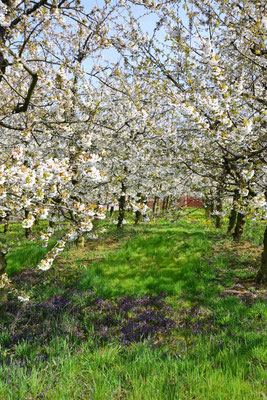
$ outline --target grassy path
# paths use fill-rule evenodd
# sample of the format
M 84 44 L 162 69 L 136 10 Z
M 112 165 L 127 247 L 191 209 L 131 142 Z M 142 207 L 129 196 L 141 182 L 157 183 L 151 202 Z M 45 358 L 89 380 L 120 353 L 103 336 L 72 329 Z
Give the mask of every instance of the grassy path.
M 182 399 L 216 400 L 265 399 L 266 342 L 264 332 L 266 325 L 266 306 L 264 302 L 264 288 L 255 286 L 253 280 L 260 255 L 260 226 L 249 225 L 245 237 L 245 242 L 235 248 L 222 231 L 216 231 L 200 214 L 196 214 L 172 224 L 165 220 L 138 226 L 128 225 L 123 233 L 110 228 L 98 242 L 90 243 L 83 249 L 72 248 L 64 252 L 54 268 L 45 274 L 32 268 L 24 270 L 13 278 L 17 286 L 30 292 L 31 300 L 27 305 L 18 304 L 14 298 L 10 300 L 8 307 L 1 309 L 0 326 L 0 399 L 92 399 L 96 400 L 117 399 L 163 400 Z M 35 248 L 35 264 L 39 256 L 37 244 L 24 243 L 22 239 L 16 251 L 9 256 L 9 270 L 17 271 L 22 249 Z M 26 260 L 20 264 L 25 267 Z

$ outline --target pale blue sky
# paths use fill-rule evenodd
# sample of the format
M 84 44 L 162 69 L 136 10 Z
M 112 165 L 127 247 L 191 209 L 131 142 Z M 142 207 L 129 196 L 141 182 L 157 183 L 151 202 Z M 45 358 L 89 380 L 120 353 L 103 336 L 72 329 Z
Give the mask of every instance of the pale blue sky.
M 157 21 L 158 21 L 158 16 L 155 14 L 145 15 L 144 17 L 145 9 L 143 6 L 131 5 L 132 12 L 135 18 L 139 18 L 139 22 L 144 33 L 146 33 L 150 36 L 153 32 Z M 105 65 L 109 62 L 112 63 L 116 62 L 119 58 L 117 51 L 113 48 L 111 48 L 104 51 L 105 62 L 104 60 L 100 63 Z M 104 0 L 81 0 L 81 3 L 88 11 L 95 6 L 99 6 L 100 10 L 104 3 Z M 84 63 L 84 67 L 87 71 L 91 70 L 93 64 L 89 57 Z M 164 38 L 165 34 L 162 29 L 161 31 L 157 32 L 157 38 L 164 44 Z M 181 6 L 179 11 L 180 17 L 185 15 L 184 11 Z M 127 0 L 124 1 L 127 2 Z

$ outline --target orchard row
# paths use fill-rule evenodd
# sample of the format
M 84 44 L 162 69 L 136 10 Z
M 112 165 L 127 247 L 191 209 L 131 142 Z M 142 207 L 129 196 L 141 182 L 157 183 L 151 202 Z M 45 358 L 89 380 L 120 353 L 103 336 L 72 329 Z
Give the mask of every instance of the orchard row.
M 215 216 L 218 228 L 223 214 L 231 211 L 229 233 L 237 222 L 234 238 L 240 238 L 246 215 L 263 220 L 266 215 L 266 84 L 263 79 L 266 68 L 266 50 L 265 45 L 267 18 L 265 12 L 265 2 L 209 0 L 162 1 L 116 0 L 103 1 L 101 6 L 82 6 L 79 0 L 31 1 L 0 0 L 0 217 L 7 224 L 9 218 L 18 217 L 23 219 L 23 227 L 29 230 L 37 219 L 47 219 L 51 224 L 42 237 L 46 243 L 60 223 L 68 221 L 69 231 L 62 230 L 62 236 L 38 267 L 44 270 L 48 269 L 67 241 L 77 240 L 87 234 L 97 236 L 96 221 L 105 217 L 105 205 L 119 204 L 118 228 L 123 226 L 125 203 L 137 213 L 147 214 L 146 202 L 153 198 L 179 198 L 185 192 L 201 198 L 208 212 Z M 265 232 L 265 246 L 257 281 L 266 281 L 267 249 Z M 148 34 L 144 20 L 155 24 Z M 0 256 L 4 258 L 5 249 L 2 244 Z

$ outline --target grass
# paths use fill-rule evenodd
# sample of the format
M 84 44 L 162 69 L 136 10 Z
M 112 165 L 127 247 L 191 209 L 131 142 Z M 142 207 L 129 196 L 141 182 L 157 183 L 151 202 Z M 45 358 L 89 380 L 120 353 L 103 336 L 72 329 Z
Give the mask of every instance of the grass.
M 83 250 L 72 246 L 62 254 L 53 268 L 45 273 L 34 270 L 43 249 L 38 243 L 30 243 L 22 238 L 23 233 L 18 223 L 14 225 L 10 234 L 20 238 L 8 261 L 8 269 L 17 287 L 28 291 L 32 297 L 28 305 L 20 305 L 11 297 L 0 318 L 0 399 L 131 399 L 150 400 L 195 399 L 222 400 L 265 399 L 266 368 L 266 307 L 263 297 L 264 287 L 257 287 L 254 281 L 260 258 L 263 225 L 252 221 L 247 224 L 243 242 L 235 247 L 226 236 L 224 227 L 216 231 L 210 221 L 205 219 L 200 209 L 171 223 L 165 218 L 136 226 L 131 223 L 120 233 L 111 225 L 99 240 L 87 243 Z
M 81 281 L 81 288 L 93 286 L 96 291 L 100 290 L 107 296 L 113 296 L 127 292 L 133 294 L 144 293 L 148 292 L 155 293 L 159 293 L 165 291 L 169 294 L 176 295 L 180 295 L 183 287 L 189 287 L 196 292 L 202 289 L 200 282 L 196 282 L 193 276 L 196 268 L 200 268 L 202 263 L 201 256 L 209 249 L 210 241 L 201 231 L 196 231 L 192 233 L 188 230 L 178 227 L 154 226 L 156 227 L 139 229 L 138 235 L 126 243 L 117 251 L 111 254 L 101 262 L 96 262 L 92 263 L 91 268 L 86 271 Z
M 41 231 L 47 229 L 47 223 L 44 221 L 40 221 L 38 226 L 33 227 L 31 240 L 27 240 L 25 237 L 24 231 L 21 227 L 21 223 L 12 223 L 12 225 L 9 233 L 5 235 L 3 231 L 4 226 L 0 224 L 0 238 L 1 242 L 7 244 L 10 249 L 7 256 L 7 267 L 6 272 L 10 275 L 17 273 L 23 269 L 33 267 L 37 265 L 40 261 L 46 254 L 56 243 L 56 239 L 54 238 L 49 241 L 47 248 L 43 247 L 41 243 L 38 239 Z

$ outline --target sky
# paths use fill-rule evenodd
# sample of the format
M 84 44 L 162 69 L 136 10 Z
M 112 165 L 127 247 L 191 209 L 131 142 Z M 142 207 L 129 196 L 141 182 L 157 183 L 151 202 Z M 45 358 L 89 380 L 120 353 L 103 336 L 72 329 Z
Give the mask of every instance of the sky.
M 131 5 L 131 9 L 134 17 L 139 18 L 139 22 L 141 26 L 143 32 L 148 34 L 150 36 L 153 32 L 155 28 L 156 23 L 158 20 L 158 16 L 155 14 L 143 15 L 145 10 L 144 7 L 136 5 Z M 114 63 L 119 60 L 119 56 L 117 52 L 114 48 L 110 48 L 104 51 L 104 60 L 100 61 L 104 65 L 106 65 L 108 61 L 110 63 Z M 89 11 L 95 6 L 100 8 L 106 3 L 102 0 L 81 0 L 81 4 L 84 6 L 85 10 Z M 84 67 L 85 71 L 90 71 L 93 65 L 93 61 L 88 58 L 84 63 Z M 161 29 L 157 34 L 157 38 L 163 43 L 164 43 L 165 32 Z M 182 6 L 180 6 L 179 11 L 179 15 L 184 18 L 185 16 L 184 9 L 183 11 Z M 127 0 L 124 1 L 127 2 Z

